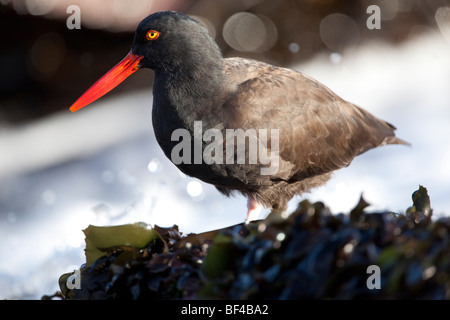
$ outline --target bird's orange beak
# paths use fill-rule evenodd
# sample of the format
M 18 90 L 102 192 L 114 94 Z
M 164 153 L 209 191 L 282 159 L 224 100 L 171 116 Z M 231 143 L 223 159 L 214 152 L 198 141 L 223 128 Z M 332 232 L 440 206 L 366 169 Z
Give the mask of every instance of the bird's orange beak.
M 129 76 L 133 73 L 139 69 L 139 63 L 145 56 L 139 56 L 134 54 L 130 51 L 126 57 L 115 66 L 96 82 L 70 107 L 70 111 L 74 112 L 82 108 L 101 97 L 113 89 L 122 82 Z

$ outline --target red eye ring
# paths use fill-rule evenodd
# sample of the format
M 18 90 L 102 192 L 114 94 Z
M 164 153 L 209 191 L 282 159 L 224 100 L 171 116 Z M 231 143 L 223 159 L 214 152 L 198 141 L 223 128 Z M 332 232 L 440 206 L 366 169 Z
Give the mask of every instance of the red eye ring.
M 149 40 L 155 40 L 159 37 L 160 33 L 157 31 L 153 30 L 149 30 L 146 35 L 146 39 Z

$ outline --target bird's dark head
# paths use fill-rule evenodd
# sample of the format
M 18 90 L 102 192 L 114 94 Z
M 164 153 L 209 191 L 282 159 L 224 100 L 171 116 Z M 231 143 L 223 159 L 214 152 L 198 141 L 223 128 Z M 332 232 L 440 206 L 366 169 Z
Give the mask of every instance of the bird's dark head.
M 131 52 L 136 55 L 143 57 L 138 66 L 153 69 L 157 71 L 169 72 L 183 68 L 189 67 L 190 64 L 200 64 L 204 65 L 206 59 L 212 58 L 217 60 L 221 58 L 220 51 L 214 41 L 208 34 L 207 30 L 201 23 L 186 15 L 178 12 L 170 11 L 161 11 L 153 14 L 144 19 L 137 28 Z
M 211 71 L 215 65 L 220 65 L 222 56 L 216 43 L 208 34 L 207 30 L 201 23 L 186 15 L 175 11 L 161 11 L 153 14 L 144 19 L 137 27 L 132 48 L 126 57 L 101 78 L 78 99 L 69 109 L 73 112 L 80 109 L 104 95 L 115 87 L 140 68 L 150 68 L 158 72 L 190 74 L 195 73 L 198 68 Z

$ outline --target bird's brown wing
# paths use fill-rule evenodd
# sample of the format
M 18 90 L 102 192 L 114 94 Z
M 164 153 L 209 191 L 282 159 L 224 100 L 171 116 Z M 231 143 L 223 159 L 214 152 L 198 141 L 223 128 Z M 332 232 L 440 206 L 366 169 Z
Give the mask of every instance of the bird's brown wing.
M 295 181 L 329 172 L 349 165 L 353 158 L 359 154 L 377 146 L 390 143 L 405 144 L 402 140 L 395 138 L 394 127 L 353 104 L 346 102 L 325 86 L 313 79 L 293 70 L 276 67 L 257 61 L 238 58 L 224 59 L 224 69 L 229 81 L 233 85 L 228 89 L 234 93 L 221 109 L 226 113 L 224 127 L 237 127 L 245 130 L 249 128 L 270 130 L 279 128 L 279 148 L 280 160 L 284 163 L 283 170 L 273 177 L 280 178 L 286 181 Z

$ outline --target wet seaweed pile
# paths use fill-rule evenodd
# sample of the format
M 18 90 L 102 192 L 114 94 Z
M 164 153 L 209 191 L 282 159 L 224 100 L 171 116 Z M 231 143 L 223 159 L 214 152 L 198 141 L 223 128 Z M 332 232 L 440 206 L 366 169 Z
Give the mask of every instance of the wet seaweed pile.
M 66 274 L 60 277 L 61 296 L 65 299 L 304 299 L 448 299 L 450 295 L 450 218 L 431 219 L 432 210 L 426 189 L 421 186 L 413 195 L 413 205 L 401 214 L 390 212 L 366 212 L 368 204 L 362 198 L 357 206 L 348 214 L 332 214 L 323 203 L 302 201 L 296 210 L 289 215 L 274 213 L 264 220 L 200 234 L 182 235 L 176 226 L 167 229 L 140 224 L 151 240 L 144 245 L 130 242 L 124 245 L 115 245 L 109 248 L 98 248 L 97 257 L 88 256 L 91 250 L 87 248 L 87 264 L 81 268 L 78 278 Z M 68 289 L 72 284 L 80 281 L 78 288 Z M 87 243 L 91 235 L 87 233 Z

